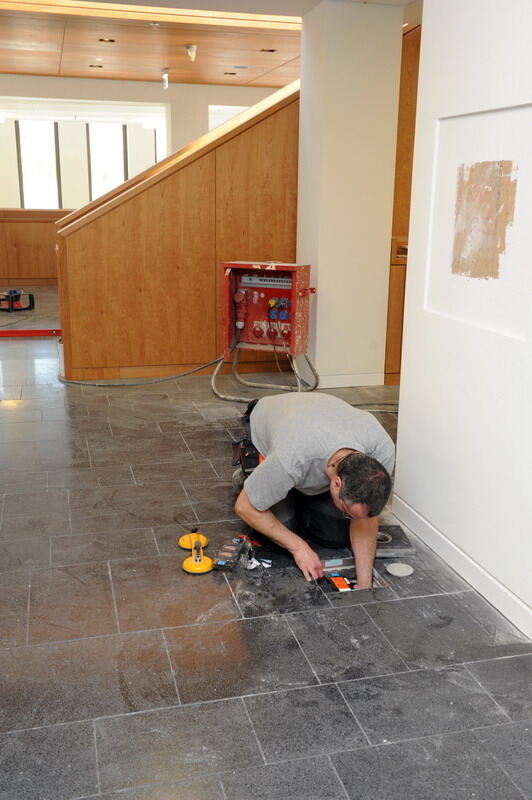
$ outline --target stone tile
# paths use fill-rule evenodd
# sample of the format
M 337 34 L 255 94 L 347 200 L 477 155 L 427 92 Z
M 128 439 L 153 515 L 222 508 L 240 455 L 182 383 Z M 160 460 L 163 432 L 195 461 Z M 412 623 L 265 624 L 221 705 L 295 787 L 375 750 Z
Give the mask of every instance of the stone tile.
M 149 712 L 96 721 L 96 728 L 102 792 L 154 783 L 165 782 L 199 775 L 204 776 L 222 769 L 246 768 L 253 773 L 255 765 L 263 764 L 242 700 L 228 700 L 218 702 Z
M 5 647 L 26 643 L 27 629 L 27 621 L 29 574 L 29 570 L 22 570 L 17 572 L 8 572 L 0 573 L 0 646 Z
M 133 468 L 136 483 L 149 486 L 160 483 L 177 483 L 180 481 L 201 481 L 217 478 L 216 473 L 212 466 L 208 460 L 198 461 L 194 461 L 188 460 L 175 463 L 169 462 L 160 464 L 138 465 Z
M 2 409 L 2 404 L 0 401 L 0 425 L 9 425 L 13 423 L 42 422 L 42 411 L 39 409 L 28 409 L 8 408 Z
M 313 756 L 358 747 L 367 743 L 360 728 L 337 687 L 333 685 L 327 685 L 254 696 L 245 698 L 245 702 L 267 762 L 284 761 L 309 756 Z
M 387 586 L 379 587 L 374 589 L 360 590 L 349 592 L 338 592 L 327 579 L 320 581 L 320 585 L 332 606 L 340 608 L 347 606 L 361 605 L 370 602 L 382 602 L 396 598 L 396 594 L 392 588 L 388 584 L 388 575 L 384 573 L 381 566 L 377 565 L 376 570 L 381 573 Z M 352 577 L 355 572 L 351 569 L 344 572 L 347 577 Z M 315 548 L 322 559 L 323 557 L 321 548 Z M 324 557 L 331 557 L 330 553 Z
M 317 682 L 314 675 L 289 628 L 283 619 L 271 617 L 266 618 L 219 623 L 181 628 L 164 631 L 175 672 L 180 696 L 183 703 L 197 702 L 297 686 L 306 686 Z
M 41 728 L 0 735 L 0 797 L 10 800 L 62 800 L 90 795 L 98 791 L 94 737 L 92 723 L 84 722 L 62 726 Z
M 471 732 L 433 737 L 411 742 L 361 749 L 332 755 L 332 760 L 351 800 L 449 800 L 470 800 L 474 798 L 485 800 L 524 800 L 494 760 L 476 743 Z
M 90 441 L 89 445 L 91 457 L 91 463 L 93 467 L 99 467 L 112 466 L 120 464 L 136 465 L 153 463 L 174 462 L 180 459 L 188 460 L 192 458 L 190 451 L 181 437 L 167 438 L 160 436 L 157 440 L 153 440 L 150 445 L 150 440 L 141 441 L 132 439 L 131 441 L 125 442 L 115 439 Z
M 188 504 L 162 502 L 155 498 L 149 501 L 140 501 L 132 502 L 127 508 L 121 509 L 113 508 L 105 510 L 84 513 L 78 510 L 72 511 L 71 525 L 73 535 L 82 534 L 124 530 L 171 524 L 176 518 L 197 525 L 197 520 L 192 506 Z
M 0 651 L 0 730 L 5 731 L 126 713 L 179 703 L 162 635 L 159 631 L 114 636 L 98 637 L 55 644 L 13 648 Z
M 307 582 L 297 568 L 293 566 L 265 569 L 260 567 L 250 572 L 239 566 L 233 573 L 226 573 L 240 609 L 245 617 L 252 617 L 275 613 L 281 614 L 310 609 L 321 606 L 329 607 L 329 602 L 316 582 Z
M 223 774 L 221 778 L 227 800 L 293 800 L 337 800 L 346 796 L 328 758 L 320 757 L 311 760 L 307 759 L 275 765 L 256 767 L 252 770 L 243 770 Z
M 30 442 L 25 443 L 6 443 L 0 449 L 0 474 L 5 471 L 11 472 L 26 472 L 34 470 L 35 456 L 34 444 Z
M 497 761 L 523 793 L 524 798 L 532 798 L 532 771 L 530 754 L 532 750 L 532 723 L 521 722 L 514 724 L 476 731 L 474 735 L 477 742 Z M 507 797 L 502 792 L 499 797 Z
M 232 538 L 241 536 L 247 533 L 249 529 L 242 520 L 236 521 L 212 522 L 197 524 L 198 530 L 208 538 L 208 549 L 205 554 L 215 558 L 217 553 L 225 542 Z M 158 526 L 154 530 L 160 552 L 164 555 L 177 554 L 182 555 L 184 551 L 178 547 L 178 539 L 188 531 L 178 525 L 174 524 L 167 526 Z
M 119 531 L 108 531 L 102 534 L 63 536 L 51 538 L 52 552 L 52 567 L 82 563 L 97 562 L 105 562 L 111 560 L 156 556 L 158 552 L 152 532 L 150 528 Z
M 206 479 L 195 482 L 184 480 L 183 484 L 188 498 L 193 505 L 196 514 L 199 520 L 203 522 L 227 519 L 234 519 L 236 515 L 234 508 L 236 497 L 235 493 L 230 482 Z
M 291 615 L 288 620 L 290 626 L 321 681 L 342 681 L 403 671 L 406 667 L 403 661 L 359 606 L 339 609 L 320 609 L 311 613 L 303 613 Z
M 48 477 L 48 485 L 49 489 L 58 488 L 78 489 L 127 485 L 132 485 L 134 482 L 131 470 L 128 466 L 123 465 L 112 468 L 79 468 L 81 469 L 71 468 L 54 470 L 47 473 Z
M 103 564 L 84 564 L 44 570 L 37 570 L 32 574 L 31 587 L 29 634 L 29 643 L 49 642 L 115 633 L 117 629 L 112 594 L 107 565 Z
M 26 493 L 43 491 L 47 489 L 47 472 L 11 472 L 5 471 L 0 473 L 0 493 L 7 493 L 11 494 L 18 493 Z
M 413 667 L 436 666 L 527 653 L 532 653 L 532 643 L 484 600 L 472 591 L 461 594 L 409 599 L 366 606 L 367 611 L 407 663 Z
M 69 435 L 70 425 L 54 422 L 18 422 L 14 421 L 9 425 L 0 425 L 0 443 L 9 442 L 36 442 L 55 441 L 60 440 Z
M 0 570 L 7 572 L 15 570 L 35 568 L 44 568 L 50 566 L 50 549 L 49 540 L 44 538 L 37 538 L 35 539 L 22 539 L 14 541 L 0 541 Z
M 467 665 L 469 670 L 494 699 L 506 712 L 512 720 L 532 720 L 532 655 L 527 655 L 474 663 Z
M 218 477 L 223 480 L 231 480 L 233 474 L 236 468 L 231 462 L 231 455 L 227 456 L 224 456 L 220 458 L 213 458 L 209 459 Z
M 155 414 L 163 435 L 172 435 L 190 430 L 198 429 L 207 430 L 223 430 L 225 425 L 225 420 L 217 420 L 219 419 L 207 420 L 198 410 L 194 408 L 194 411 L 181 411 L 177 409 L 173 412 L 169 410 Z
M 495 724 L 506 721 L 507 717 L 463 667 L 438 670 L 425 670 L 373 678 L 340 684 L 340 689 L 372 744 L 379 744 Z
M 76 437 L 68 439 L 63 439 L 55 441 L 38 442 L 34 443 L 35 453 L 35 471 L 59 469 L 74 467 L 89 467 L 90 465 L 86 439 L 82 437 Z
M 196 624 L 219 620 L 233 619 L 240 616 L 226 582 L 222 574 L 213 572 L 201 575 L 189 575 L 180 568 L 182 559 L 170 556 L 111 563 L 111 567 L 120 627 L 123 631 Z
M 196 459 L 217 458 L 217 457 L 231 459 L 232 455 L 231 438 L 230 434 L 225 430 L 209 430 L 188 430 L 182 433 L 183 438 Z
M 55 534 L 68 534 L 70 530 L 67 493 L 61 489 L 49 492 L 6 494 L 5 498 L 0 535 L 1 539 L 30 538 L 38 536 L 49 536 Z
M 69 494 L 70 498 L 70 507 L 72 515 L 88 515 L 94 512 L 99 513 L 103 510 L 108 513 L 124 511 L 137 503 L 148 503 L 154 499 L 161 503 L 174 502 L 180 504 L 188 502 L 188 498 L 180 484 L 168 484 L 159 485 L 156 490 L 147 487 L 134 484 L 115 487 L 103 487 L 76 489 L 72 489 Z
M 214 499 L 211 501 L 207 500 L 197 503 L 193 503 L 192 507 L 197 518 L 202 523 L 226 520 L 237 520 L 238 518 L 234 509 L 234 503 L 235 497 L 231 500 L 221 501 Z
M 126 791 L 107 793 L 98 796 L 98 800 L 226 800 L 218 777 L 211 777 L 196 777 L 192 780 L 181 781 L 163 785 L 153 785 L 147 788 L 139 788 Z
M 124 442 L 135 441 L 139 439 L 156 439 L 162 436 L 161 430 L 154 419 L 133 420 L 113 419 L 111 423 L 112 437 L 119 441 Z
M 377 560 L 376 565 L 399 597 L 407 597 L 443 593 L 466 591 L 471 588 L 459 575 L 446 565 L 444 561 L 426 547 L 423 543 L 416 539 L 414 543 L 415 549 L 414 557 L 406 559 Z M 415 572 L 410 576 L 399 578 L 395 577 L 386 572 L 384 568 L 389 561 L 400 561 L 413 565 Z

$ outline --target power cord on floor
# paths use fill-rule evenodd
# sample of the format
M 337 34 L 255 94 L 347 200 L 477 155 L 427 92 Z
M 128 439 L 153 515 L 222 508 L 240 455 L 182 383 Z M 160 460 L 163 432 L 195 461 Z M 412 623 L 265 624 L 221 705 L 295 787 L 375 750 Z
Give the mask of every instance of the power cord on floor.
M 118 383 L 77 380 L 67 379 L 59 376 L 60 382 L 70 385 L 74 385 L 117 388 L 132 387 L 150 385 L 161 383 L 177 379 L 200 371 L 208 367 L 221 362 L 224 357 L 222 356 L 190 370 L 177 374 L 165 377 L 136 382 L 122 382 Z

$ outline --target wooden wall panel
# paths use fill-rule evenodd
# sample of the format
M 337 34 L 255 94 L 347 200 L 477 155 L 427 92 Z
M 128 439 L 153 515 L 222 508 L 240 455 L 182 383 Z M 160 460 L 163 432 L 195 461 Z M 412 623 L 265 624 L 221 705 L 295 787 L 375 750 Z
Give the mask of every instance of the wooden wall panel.
M 0 211 L 0 281 L 6 284 L 32 281 L 34 285 L 57 283 L 56 254 L 55 250 L 56 240 L 56 221 L 70 212 L 66 210 L 5 209 Z
M 283 261 L 294 262 L 296 257 L 298 135 L 299 100 L 277 112 L 216 150 L 216 275 L 218 306 L 217 342 L 220 353 L 222 349 L 221 303 L 222 299 L 223 262 L 231 260 Z M 243 362 L 264 360 L 264 353 L 247 353 L 241 357 Z
M 415 128 L 418 78 L 421 35 L 421 26 L 419 26 L 403 35 L 397 140 L 394 202 L 392 232 L 393 236 L 408 236 Z
M 421 31 L 421 27 L 417 26 L 403 35 L 397 143 L 393 219 L 392 228 L 392 254 L 397 252 L 394 246 L 399 241 L 407 247 L 409 222 L 417 95 Z M 385 363 L 385 383 L 390 384 L 399 383 L 400 374 L 406 271 L 406 258 L 401 262 L 392 256 L 391 261 L 389 285 L 387 331 Z
M 82 369 L 206 362 L 215 357 L 215 335 L 213 321 L 215 303 L 214 262 L 214 153 L 201 158 L 76 231 L 66 239 L 66 287 L 68 284 L 71 352 L 70 368 Z

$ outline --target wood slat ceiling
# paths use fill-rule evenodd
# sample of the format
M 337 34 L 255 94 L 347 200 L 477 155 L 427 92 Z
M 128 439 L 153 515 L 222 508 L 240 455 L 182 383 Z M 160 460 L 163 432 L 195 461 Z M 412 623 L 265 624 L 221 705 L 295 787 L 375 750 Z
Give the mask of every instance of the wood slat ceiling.
M 169 82 L 269 87 L 281 87 L 299 77 L 300 32 L 296 30 L 282 30 L 211 24 L 159 22 L 155 25 L 146 19 L 107 19 L 58 14 L 36 13 L 13 14 L 7 11 L 0 11 L 0 73 L 152 81 L 160 81 L 162 68 L 169 67 Z M 194 62 L 190 60 L 185 49 L 186 44 L 197 44 L 197 56 Z M 110 38 L 113 42 L 101 42 Z

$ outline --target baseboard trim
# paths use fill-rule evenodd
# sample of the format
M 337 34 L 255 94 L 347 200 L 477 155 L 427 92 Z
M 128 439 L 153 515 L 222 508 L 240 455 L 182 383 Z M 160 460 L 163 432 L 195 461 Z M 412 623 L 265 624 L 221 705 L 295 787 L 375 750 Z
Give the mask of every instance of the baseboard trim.
M 532 611 L 528 605 L 513 593 L 459 548 L 400 497 L 394 493 L 392 505 L 393 512 L 398 519 L 441 557 L 470 584 L 490 603 L 525 635 L 532 639 Z
M 379 373 L 339 375 L 325 375 L 319 372 L 319 388 L 323 389 L 330 388 L 340 388 L 358 386 L 380 386 L 384 384 L 384 373 Z

